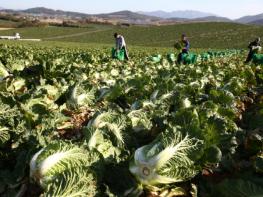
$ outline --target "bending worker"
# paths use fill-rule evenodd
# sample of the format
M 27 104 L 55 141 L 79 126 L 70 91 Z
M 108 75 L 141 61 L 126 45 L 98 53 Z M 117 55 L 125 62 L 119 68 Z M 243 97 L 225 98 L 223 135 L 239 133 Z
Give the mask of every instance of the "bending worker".
M 249 63 L 252 59 L 254 54 L 261 50 L 260 38 L 259 37 L 254 40 L 256 41 L 251 42 L 248 47 L 249 48 L 249 52 L 246 60 L 245 63 Z
M 117 33 L 114 33 L 114 37 L 116 41 L 116 49 L 117 53 L 118 51 L 123 49 L 124 51 L 124 56 L 126 60 L 129 60 L 127 49 L 124 37 L 121 35 Z
M 179 65 L 180 64 L 183 62 L 183 54 L 188 54 L 190 47 L 190 43 L 187 38 L 185 34 L 183 34 L 181 38 L 181 43 L 182 41 L 183 47 L 181 53 L 179 53 L 177 61 Z

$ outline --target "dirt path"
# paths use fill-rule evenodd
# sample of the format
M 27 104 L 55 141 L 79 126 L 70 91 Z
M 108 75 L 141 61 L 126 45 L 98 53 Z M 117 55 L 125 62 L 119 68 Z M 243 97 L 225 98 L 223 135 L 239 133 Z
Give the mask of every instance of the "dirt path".
M 97 30 L 89 31 L 77 33 L 67 35 L 57 36 L 45 38 L 43 38 L 43 40 L 47 40 L 60 39 L 65 38 L 76 37 L 88 34 L 100 32 L 107 31 L 113 28 L 104 28 L 106 29 L 101 29 Z
M 7 30 L 14 29 L 16 28 L 0 28 L 0 31 Z

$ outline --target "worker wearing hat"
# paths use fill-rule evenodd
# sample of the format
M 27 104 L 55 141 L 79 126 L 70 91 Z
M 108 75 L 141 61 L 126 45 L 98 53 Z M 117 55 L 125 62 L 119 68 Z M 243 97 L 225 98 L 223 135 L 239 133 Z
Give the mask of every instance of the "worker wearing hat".
M 249 63 L 252 59 L 254 54 L 258 52 L 257 51 L 261 50 L 261 46 L 260 41 L 261 41 L 260 37 L 259 37 L 254 40 L 256 41 L 251 42 L 248 47 L 249 49 L 249 53 L 245 62 L 245 63 Z
M 114 33 L 114 37 L 116 42 L 116 51 L 122 50 L 123 48 L 124 52 L 124 56 L 126 60 L 129 60 L 127 49 L 126 43 L 124 37 L 121 35 L 117 33 Z
M 183 34 L 182 33 L 181 40 L 183 47 L 181 53 L 179 53 L 177 60 L 177 61 L 180 65 L 183 61 L 183 54 L 188 54 L 190 47 L 190 43 L 187 38 L 185 34 Z

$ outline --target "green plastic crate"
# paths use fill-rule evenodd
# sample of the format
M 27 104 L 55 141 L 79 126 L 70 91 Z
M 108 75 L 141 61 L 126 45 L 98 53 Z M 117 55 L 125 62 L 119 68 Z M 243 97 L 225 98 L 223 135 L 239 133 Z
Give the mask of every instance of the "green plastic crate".
M 263 64 L 263 54 L 254 54 L 253 57 L 252 61 L 254 62 L 252 63 L 259 64 Z
M 125 56 L 125 54 L 124 56 L 125 52 L 124 49 L 122 49 L 117 52 L 115 48 L 112 48 L 112 58 L 117 59 L 123 61 Z
M 186 64 L 192 64 L 196 63 L 197 59 L 197 55 L 191 53 L 187 54 L 184 53 L 183 56 L 183 63 Z

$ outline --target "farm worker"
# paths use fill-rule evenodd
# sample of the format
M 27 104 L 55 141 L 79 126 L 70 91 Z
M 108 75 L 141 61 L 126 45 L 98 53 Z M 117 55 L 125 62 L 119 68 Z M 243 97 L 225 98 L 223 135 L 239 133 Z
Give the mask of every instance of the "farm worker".
M 248 47 L 249 48 L 249 52 L 246 60 L 245 63 L 249 63 L 252 59 L 254 54 L 261 50 L 260 38 L 259 37 L 254 40 L 256 41 L 251 42 Z
M 121 35 L 117 33 L 114 33 L 114 37 L 116 41 L 116 50 L 117 52 L 122 49 L 124 50 L 124 56 L 126 60 L 129 60 L 127 49 L 124 37 Z
M 187 38 L 185 34 L 182 34 L 181 41 L 183 46 L 182 49 L 181 53 L 179 53 L 177 60 L 177 61 L 180 65 L 183 61 L 183 54 L 188 54 L 190 47 L 190 43 Z

